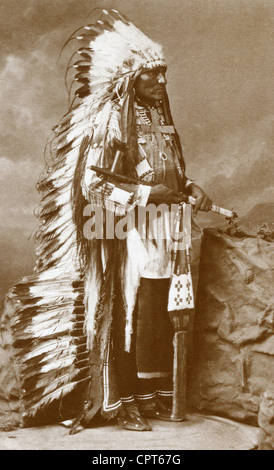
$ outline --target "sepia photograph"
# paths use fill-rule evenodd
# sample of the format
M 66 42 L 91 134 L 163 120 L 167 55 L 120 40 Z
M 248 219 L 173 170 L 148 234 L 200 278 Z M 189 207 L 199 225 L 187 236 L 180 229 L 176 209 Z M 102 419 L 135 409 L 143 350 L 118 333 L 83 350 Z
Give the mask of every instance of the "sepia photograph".
M 185 451 L 216 450 L 274 450 L 274 264 L 273 55 L 274 3 L 270 0 L 4 0 L 0 1 L 1 61 L 0 99 L 2 112 L 0 150 L 1 167 L 0 398 L 0 451 L 37 450 L 88 451 L 85 457 L 91 465 L 182 465 Z

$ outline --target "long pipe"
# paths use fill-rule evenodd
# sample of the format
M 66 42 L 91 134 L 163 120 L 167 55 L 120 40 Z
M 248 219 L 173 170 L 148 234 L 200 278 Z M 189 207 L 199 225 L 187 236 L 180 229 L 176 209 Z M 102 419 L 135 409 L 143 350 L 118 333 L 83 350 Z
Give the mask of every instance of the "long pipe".
M 119 162 L 122 155 L 120 151 L 117 151 L 115 157 L 111 170 L 101 168 L 94 166 L 89 167 L 98 174 L 112 178 L 128 184 L 140 184 L 152 186 L 153 184 L 152 182 L 142 181 L 122 175 L 115 173 L 114 172 Z M 221 207 L 213 204 L 211 208 L 211 211 L 225 216 L 233 219 L 238 217 L 236 213 L 227 209 Z M 182 195 L 182 202 L 191 203 L 189 204 L 196 205 L 196 199 L 191 196 Z

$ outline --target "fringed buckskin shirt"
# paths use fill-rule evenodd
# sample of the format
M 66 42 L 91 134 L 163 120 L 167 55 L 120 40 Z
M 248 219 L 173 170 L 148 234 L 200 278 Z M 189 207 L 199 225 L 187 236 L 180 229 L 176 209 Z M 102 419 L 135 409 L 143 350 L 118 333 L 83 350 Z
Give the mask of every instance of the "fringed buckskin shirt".
M 178 158 L 178 154 L 174 145 L 174 127 L 166 124 L 160 102 L 156 102 L 155 106 L 151 107 L 146 106 L 136 101 L 134 106 L 136 119 L 138 145 L 140 157 L 143 159 L 136 169 L 138 176 L 147 181 L 151 181 L 157 184 L 161 183 L 177 191 L 181 191 L 182 185 L 182 179 L 184 175 Z M 170 278 L 171 274 L 171 251 L 172 247 L 171 234 L 172 226 L 171 228 L 172 219 L 170 210 L 164 210 L 158 212 L 155 217 L 151 211 L 152 216 L 146 229 L 146 237 L 143 241 L 147 254 L 147 261 L 144 269 L 142 273 L 142 277 L 151 278 Z M 148 188 L 144 185 L 142 190 L 144 193 L 141 197 L 142 205 L 146 205 L 149 195 Z

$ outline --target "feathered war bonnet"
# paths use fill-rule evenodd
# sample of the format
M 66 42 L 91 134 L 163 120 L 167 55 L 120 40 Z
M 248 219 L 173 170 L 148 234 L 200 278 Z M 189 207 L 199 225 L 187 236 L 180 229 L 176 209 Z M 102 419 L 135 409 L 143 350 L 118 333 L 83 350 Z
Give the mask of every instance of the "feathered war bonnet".
M 75 91 L 75 97 L 82 100 L 89 96 L 91 101 L 96 101 L 97 111 L 110 100 L 117 102 L 123 107 L 132 92 L 134 82 L 137 76 L 147 70 L 166 65 L 161 46 L 150 39 L 116 10 L 102 10 L 102 17 L 94 23 L 77 30 L 77 36 L 72 36 L 69 40 L 74 39 L 78 40 L 80 47 L 73 56 L 79 55 L 80 59 L 76 59 L 73 64 L 69 63 L 69 68 L 74 68 L 76 73 L 72 83 L 81 83 L 80 87 Z M 125 134 L 122 139 L 127 139 Z
M 89 159 L 89 163 L 108 167 L 111 163 L 112 150 L 110 157 L 108 150 L 115 144 L 126 146 L 128 155 L 135 167 L 137 155 L 137 146 L 134 137 L 135 126 L 133 120 L 134 83 L 137 76 L 146 71 L 166 64 L 161 46 L 150 39 L 116 10 L 102 10 L 102 17 L 94 23 L 83 27 L 77 31 L 77 35 L 70 38 L 78 41 L 80 47 L 73 56 L 74 60 L 69 66 L 68 70 L 74 69 L 75 73 L 71 86 L 75 89 L 72 107 L 80 108 L 82 112 L 80 116 L 89 125 L 83 131 L 87 132 L 91 147 L 99 148 L 97 156 Z

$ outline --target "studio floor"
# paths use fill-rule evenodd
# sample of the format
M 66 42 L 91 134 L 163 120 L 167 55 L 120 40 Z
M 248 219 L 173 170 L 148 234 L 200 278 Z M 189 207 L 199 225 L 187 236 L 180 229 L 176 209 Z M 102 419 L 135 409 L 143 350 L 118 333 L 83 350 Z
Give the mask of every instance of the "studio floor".
M 186 415 L 186 420 L 178 423 L 150 420 L 153 430 L 147 432 L 129 431 L 121 429 L 113 423 L 106 423 L 94 428 L 87 428 L 74 435 L 69 435 L 69 431 L 64 425 L 53 425 L 20 429 L 0 433 L 0 450 L 164 450 L 255 450 L 258 446 L 258 436 L 259 428 L 218 417 L 195 414 Z

